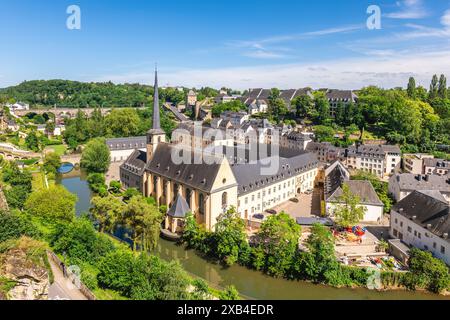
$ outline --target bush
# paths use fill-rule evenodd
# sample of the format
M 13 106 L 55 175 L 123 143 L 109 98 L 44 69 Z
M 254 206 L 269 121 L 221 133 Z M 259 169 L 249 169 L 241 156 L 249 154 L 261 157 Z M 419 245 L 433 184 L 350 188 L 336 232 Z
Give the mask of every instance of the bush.
M 88 175 L 87 181 L 91 190 L 101 196 L 106 196 L 107 194 L 107 187 L 105 183 L 105 178 L 104 174 L 98 173 L 92 173 Z
M 72 264 L 79 264 L 84 262 L 89 264 L 96 265 L 100 260 L 103 257 L 114 250 L 114 246 L 111 240 L 107 236 L 97 232 L 91 222 L 85 218 L 77 218 L 71 223 L 58 225 L 52 233 L 50 243 L 54 249 L 55 252 L 61 254 L 66 254 Z
M 40 238 L 42 235 L 34 225 L 30 221 L 30 220 L 23 216 L 0 212 L 0 243 L 12 239 L 18 239 L 23 236 L 34 238 Z

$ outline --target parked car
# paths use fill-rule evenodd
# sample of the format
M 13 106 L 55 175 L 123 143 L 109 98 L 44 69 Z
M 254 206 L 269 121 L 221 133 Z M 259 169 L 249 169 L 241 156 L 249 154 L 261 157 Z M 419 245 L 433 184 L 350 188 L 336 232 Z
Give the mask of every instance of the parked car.
M 306 195 L 310 195 L 313 194 L 313 190 L 308 190 L 304 192 Z
M 277 211 L 272 209 L 268 209 L 270 210 L 266 210 L 266 212 L 272 215 L 276 215 L 277 213 Z
M 265 216 L 262 214 L 255 214 L 254 213 L 253 218 L 259 220 L 264 220 Z
M 299 199 L 295 198 L 291 198 L 293 199 L 290 199 L 290 201 L 295 203 L 299 203 Z

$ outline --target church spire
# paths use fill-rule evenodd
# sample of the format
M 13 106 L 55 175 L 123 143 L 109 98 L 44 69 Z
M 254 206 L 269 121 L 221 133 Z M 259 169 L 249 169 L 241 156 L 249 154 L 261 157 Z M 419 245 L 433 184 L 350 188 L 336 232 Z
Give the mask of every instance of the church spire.
M 152 129 L 155 130 L 159 130 L 161 129 L 160 124 L 160 115 L 159 100 L 158 81 L 158 75 L 157 66 L 155 66 L 155 74 L 154 93 L 154 97 L 153 116 L 153 125 Z

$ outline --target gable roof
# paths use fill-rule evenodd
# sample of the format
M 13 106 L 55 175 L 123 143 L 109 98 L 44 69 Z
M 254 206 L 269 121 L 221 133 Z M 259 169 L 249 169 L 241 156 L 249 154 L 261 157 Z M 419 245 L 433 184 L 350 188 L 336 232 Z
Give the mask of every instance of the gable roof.
M 398 183 L 400 190 L 436 190 L 441 192 L 450 193 L 450 189 L 449 176 L 429 175 L 417 175 L 406 173 L 400 174 L 391 177 L 390 183 Z
M 209 193 L 212 191 L 213 185 L 218 173 L 224 158 L 196 150 L 191 150 L 185 147 L 182 148 L 165 143 L 158 144 L 158 146 L 151 160 L 147 165 L 147 170 L 158 175 L 193 188 Z M 172 162 L 172 152 L 178 153 L 182 150 L 189 153 L 191 157 L 191 164 L 183 163 L 179 164 Z M 203 159 L 200 164 L 195 164 L 196 157 L 202 157 L 199 159 Z
M 351 193 L 359 197 L 360 199 L 360 203 L 366 205 L 383 206 L 383 204 L 376 193 L 371 183 L 368 181 L 351 180 L 343 183 L 349 187 Z M 339 198 L 343 195 L 343 191 L 342 187 L 338 187 L 335 192 L 326 200 L 330 202 L 335 202 L 339 203 L 340 202 Z

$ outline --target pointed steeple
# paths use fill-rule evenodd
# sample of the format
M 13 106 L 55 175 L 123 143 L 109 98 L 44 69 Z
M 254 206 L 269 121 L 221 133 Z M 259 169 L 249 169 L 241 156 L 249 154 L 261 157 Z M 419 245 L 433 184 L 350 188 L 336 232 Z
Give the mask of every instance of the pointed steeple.
M 147 134 L 147 160 L 151 159 L 159 143 L 163 143 L 166 141 L 165 132 L 161 129 L 160 116 L 159 97 L 158 80 L 158 76 L 157 69 L 155 66 L 155 75 L 154 94 L 153 117 L 153 122 L 152 127 Z
M 152 129 L 157 130 L 161 129 L 160 124 L 160 114 L 159 103 L 158 74 L 157 67 L 155 67 L 155 73 L 154 92 L 154 97 L 153 116 L 153 125 Z

